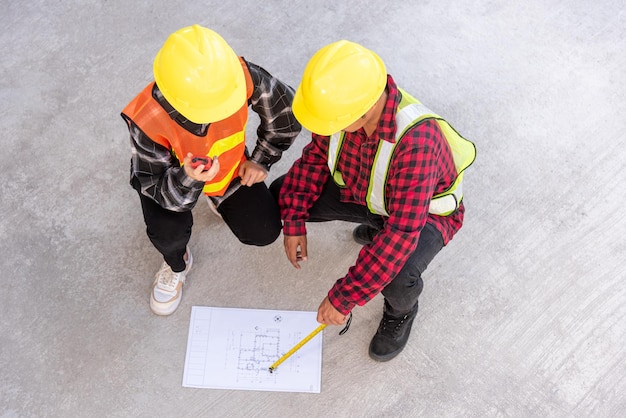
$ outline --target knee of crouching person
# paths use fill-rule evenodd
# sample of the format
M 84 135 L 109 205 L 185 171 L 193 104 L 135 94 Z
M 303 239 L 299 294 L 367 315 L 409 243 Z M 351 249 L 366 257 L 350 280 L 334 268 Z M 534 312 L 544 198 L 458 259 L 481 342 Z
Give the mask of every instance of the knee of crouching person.
M 279 236 L 281 231 L 281 227 L 277 228 L 269 228 L 269 227 L 261 233 L 256 236 L 246 237 L 239 237 L 240 242 L 244 244 L 261 247 L 269 245 L 275 242 Z

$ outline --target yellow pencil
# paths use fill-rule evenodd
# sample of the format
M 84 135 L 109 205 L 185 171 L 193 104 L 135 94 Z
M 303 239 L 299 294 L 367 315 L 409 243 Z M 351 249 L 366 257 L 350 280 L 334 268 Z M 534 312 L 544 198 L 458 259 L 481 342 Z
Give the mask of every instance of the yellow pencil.
M 326 324 L 321 324 L 312 332 L 301 341 L 269 367 L 270 374 L 283 362 L 303 346 L 320 332 L 326 327 Z

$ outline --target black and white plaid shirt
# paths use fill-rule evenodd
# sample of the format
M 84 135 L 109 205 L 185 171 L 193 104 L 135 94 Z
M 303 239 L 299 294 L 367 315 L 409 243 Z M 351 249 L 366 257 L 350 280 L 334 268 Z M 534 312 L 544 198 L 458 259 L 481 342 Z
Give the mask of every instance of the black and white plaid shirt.
M 193 180 L 186 175 L 178 160 L 169 149 L 158 144 L 145 135 L 134 123 L 123 115 L 129 126 L 132 153 L 130 178 L 132 186 L 144 195 L 152 198 L 163 208 L 178 212 L 192 210 L 202 192 L 204 183 Z M 258 114 L 260 121 L 257 131 L 257 139 L 255 148 L 249 156 L 250 160 L 268 169 L 281 158 L 283 151 L 289 148 L 301 130 L 301 126 L 292 113 L 291 109 L 294 93 L 294 89 L 274 77 L 261 67 L 246 61 L 254 86 L 252 95 L 248 102 L 254 112 Z M 205 135 L 210 124 L 196 124 L 185 119 L 163 98 L 162 94 L 155 85 L 153 92 L 153 96 L 178 124 L 196 135 Z M 239 178 L 235 178 L 231 183 L 224 196 L 210 198 L 218 205 L 240 187 Z

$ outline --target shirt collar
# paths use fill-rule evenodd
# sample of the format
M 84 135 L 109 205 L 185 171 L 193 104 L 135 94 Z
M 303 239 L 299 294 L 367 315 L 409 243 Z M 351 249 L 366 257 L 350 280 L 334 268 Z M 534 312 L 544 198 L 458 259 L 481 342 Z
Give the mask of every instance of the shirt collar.
M 396 111 L 401 99 L 401 94 L 398 90 L 397 86 L 391 75 L 387 75 L 387 86 L 386 88 L 388 96 L 377 128 L 377 137 L 388 142 L 395 143 L 396 126 L 395 117 Z
M 184 116 L 174 109 L 172 105 L 166 100 L 156 83 L 154 83 L 152 94 L 153 98 L 159 103 L 172 119 L 185 129 L 197 136 L 204 136 L 206 135 L 209 124 L 197 124 L 188 120 Z

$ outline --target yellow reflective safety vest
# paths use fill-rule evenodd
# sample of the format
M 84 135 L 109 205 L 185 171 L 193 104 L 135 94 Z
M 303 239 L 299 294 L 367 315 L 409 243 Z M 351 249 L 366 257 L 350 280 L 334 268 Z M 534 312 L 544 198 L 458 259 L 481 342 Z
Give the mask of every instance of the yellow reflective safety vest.
M 462 185 L 464 172 L 474 161 L 476 156 L 476 149 L 474 144 L 460 135 L 449 123 L 426 107 L 413 97 L 401 89 L 398 90 L 403 95 L 396 114 L 396 123 L 397 127 L 394 144 L 380 139 L 371 173 L 366 199 L 369 210 L 373 213 L 385 216 L 389 216 L 386 204 L 385 191 L 389 169 L 395 148 L 402 139 L 407 131 L 419 124 L 431 119 L 436 120 L 451 149 L 458 176 L 448 189 L 433 196 L 429 208 L 429 213 L 441 216 L 450 215 L 458 209 L 463 197 Z M 345 132 L 342 131 L 331 135 L 328 152 L 328 165 L 334 180 L 341 187 L 346 187 L 340 172 L 336 168 Z

